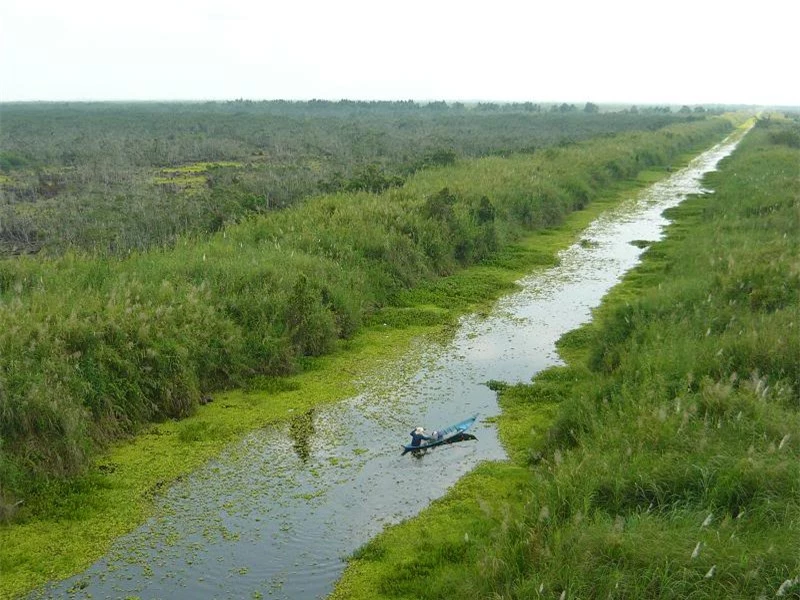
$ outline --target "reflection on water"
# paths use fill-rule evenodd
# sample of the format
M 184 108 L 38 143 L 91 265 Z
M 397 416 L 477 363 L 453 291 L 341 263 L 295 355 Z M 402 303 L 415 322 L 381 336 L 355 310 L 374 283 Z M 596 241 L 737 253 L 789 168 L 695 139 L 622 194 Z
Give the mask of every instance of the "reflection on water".
M 314 408 L 307 411 L 292 418 L 289 423 L 289 435 L 292 439 L 294 450 L 303 463 L 307 463 L 309 459 L 311 450 L 310 441 L 315 432 L 314 423 Z
M 444 343 L 420 342 L 414 353 L 362 382 L 362 393 L 342 403 L 300 414 L 287 424 L 256 432 L 193 475 L 175 484 L 162 498 L 152 519 L 116 544 L 110 553 L 82 574 L 37 592 L 35 598 L 168 598 L 175 600 L 202 598 L 257 598 L 314 599 L 327 595 L 345 566 L 343 558 L 389 525 L 419 513 L 480 461 L 506 457 L 488 420 L 499 413 L 495 394 L 484 384 L 489 381 L 526 382 L 543 368 L 559 363 L 554 344 L 561 335 L 587 321 L 605 293 L 637 262 L 642 249 L 631 241 L 659 239 L 664 222 L 661 211 L 680 202 L 688 194 L 701 192 L 698 179 L 734 148 L 733 142 L 713 148 L 684 169 L 592 224 L 582 236 L 591 243 L 576 244 L 561 254 L 559 266 L 523 279 L 521 292 L 502 298 L 490 316 L 463 317 L 454 338 Z M 442 446 L 417 457 L 400 456 L 409 432 L 417 425 L 439 426 L 477 413 L 481 416 L 471 430 L 478 440 Z

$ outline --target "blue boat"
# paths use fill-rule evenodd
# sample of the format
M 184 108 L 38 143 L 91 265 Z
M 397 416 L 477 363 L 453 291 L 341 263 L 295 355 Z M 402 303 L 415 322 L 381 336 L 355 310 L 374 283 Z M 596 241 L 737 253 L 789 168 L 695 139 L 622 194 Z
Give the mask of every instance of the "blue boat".
M 477 414 L 460 422 L 440 430 L 434 430 L 431 435 L 432 439 L 415 446 L 409 444 L 403 446 L 403 455 L 409 452 L 420 452 L 432 447 L 466 440 L 477 439 L 472 435 L 465 432 L 473 425 L 477 418 Z

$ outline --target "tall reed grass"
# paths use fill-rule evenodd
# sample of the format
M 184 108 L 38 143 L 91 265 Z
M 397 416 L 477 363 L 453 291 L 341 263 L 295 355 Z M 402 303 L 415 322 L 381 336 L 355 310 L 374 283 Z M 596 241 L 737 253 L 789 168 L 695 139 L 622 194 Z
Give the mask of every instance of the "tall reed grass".
M 565 339 L 572 353 L 583 344 L 587 360 L 571 367 L 572 378 L 549 434 L 533 442 L 519 435 L 510 439 L 516 457 L 534 457 L 528 504 L 517 525 L 485 548 L 480 571 L 463 586 L 480 597 L 525 598 L 717 598 L 796 597 L 800 592 L 800 537 L 796 534 L 800 515 L 800 336 L 798 318 L 800 303 L 800 211 L 798 205 L 800 152 L 774 133 L 790 124 L 774 120 L 753 129 L 738 149 L 706 182 L 716 193 L 692 198 L 670 213 L 677 222 L 645 256 L 644 264 L 607 298 L 591 325 Z M 502 403 L 517 416 L 531 396 L 524 386 L 501 391 Z

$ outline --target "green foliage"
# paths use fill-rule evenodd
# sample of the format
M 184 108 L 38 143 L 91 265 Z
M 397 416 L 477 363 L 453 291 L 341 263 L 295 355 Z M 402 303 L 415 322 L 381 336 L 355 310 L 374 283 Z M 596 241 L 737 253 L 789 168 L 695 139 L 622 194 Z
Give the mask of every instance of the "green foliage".
M 774 144 L 785 145 L 791 148 L 800 148 L 800 119 L 795 115 L 791 121 L 786 116 L 769 114 L 764 117 L 757 119 L 755 126 L 760 129 L 768 131 L 770 141 Z
M 403 179 L 395 175 L 386 175 L 378 165 L 374 164 L 369 164 L 357 173 L 348 181 L 344 185 L 344 189 L 351 192 L 366 191 L 373 193 L 380 193 L 392 187 L 396 187 L 403 184 Z
M 577 107 L 573 104 L 563 103 L 559 105 L 553 105 L 551 108 L 552 111 L 555 112 L 567 113 L 576 111 Z
M 0 151 L 0 171 L 7 172 L 24 167 L 28 162 L 22 155 L 17 152 L 7 151 Z
M 439 223 L 440 224 L 447 227 L 456 220 L 453 208 L 458 200 L 458 197 L 447 188 L 443 188 L 433 195 L 426 199 L 423 209 L 424 216 Z
M 337 337 L 336 324 L 330 312 L 322 305 L 321 296 L 318 290 L 314 290 L 307 277 L 301 273 L 288 299 L 286 307 L 286 320 L 289 337 L 301 356 L 319 356 L 330 352 Z
M 439 148 L 428 152 L 423 156 L 418 168 L 445 166 L 451 165 L 455 163 L 458 157 L 456 152 L 453 149 Z
M 486 158 L 415 173 L 406 184 L 378 194 L 365 192 L 318 197 L 303 204 L 250 217 L 207 238 L 180 237 L 174 247 L 133 253 L 125 259 L 67 253 L 53 258 L 21 258 L 0 263 L 0 436 L 4 441 L 0 454 L 5 494 L 11 500 L 45 480 L 78 474 L 100 447 L 151 422 L 191 415 L 204 393 L 243 384 L 251 377 L 275 377 L 300 370 L 309 358 L 328 353 L 359 330 L 365 318 L 376 325 L 446 322 L 452 309 L 469 305 L 474 297 L 489 297 L 503 284 L 488 271 L 453 290 L 440 277 L 481 261 L 514 264 L 515 239 L 523 229 L 538 229 L 558 223 L 570 211 L 595 197 L 601 183 L 636 171 L 636 154 L 651 152 L 678 153 L 721 135 L 730 125 L 724 120 L 708 120 L 656 132 L 599 139 L 558 150 L 551 158 L 542 154 Z M 611 174 L 606 166 L 611 162 L 623 165 Z M 531 264 L 531 253 L 527 249 L 522 264 Z M 780 295 L 762 301 L 784 301 Z
M 800 148 L 800 126 L 796 126 L 792 129 L 785 128 L 770 135 L 771 143 L 787 145 L 792 148 Z
M 493 222 L 496 216 L 496 210 L 487 196 L 481 196 L 478 207 L 474 211 L 474 215 L 477 222 L 480 225 Z

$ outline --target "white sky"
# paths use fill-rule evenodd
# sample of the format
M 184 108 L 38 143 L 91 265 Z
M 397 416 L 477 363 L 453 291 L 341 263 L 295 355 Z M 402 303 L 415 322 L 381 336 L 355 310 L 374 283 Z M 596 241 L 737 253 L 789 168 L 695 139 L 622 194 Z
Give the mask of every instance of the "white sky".
M 800 1 L 796 0 L 650 0 L 527 0 L 398 0 L 281 0 L 138 0 L 121 3 L 105 0 L 1 0 L 0 5 L 0 100 L 67 100 L 334 99 L 376 99 L 610 102 L 645 104 L 712 104 L 800 105 Z

